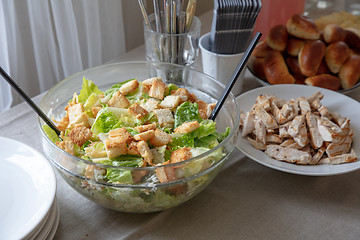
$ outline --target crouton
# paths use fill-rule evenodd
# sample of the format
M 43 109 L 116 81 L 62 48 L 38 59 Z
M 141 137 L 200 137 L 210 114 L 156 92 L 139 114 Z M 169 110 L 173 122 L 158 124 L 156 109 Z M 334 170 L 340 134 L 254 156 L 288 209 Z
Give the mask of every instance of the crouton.
M 147 79 L 143 81 L 142 80 L 142 85 L 151 87 L 151 85 L 152 85 L 154 81 L 162 81 L 161 77 L 153 77 L 148 79 Z
M 142 183 L 144 177 L 149 174 L 149 171 L 145 170 L 137 170 L 135 171 L 131 171 L 132 176 L 134 183 Z
M 143 92 L 145 93 L 149 93 L 152 83 L 157 80 L 161 81 L 163 80 L 159 77 L 154 77 L 152 78 L 147 79 L 143 81 L 142 82 L 143 88 Z
M 125 127 L 121 127 L 123 128 L 112 129 L 114 130 L 109 131 L 109 137 L 114 138 L 118 137 L 122 139 L 123 141 L 127 142 L 131 141 L 132 137 L 132 135 L 127 131 Z
M 198 107 L 199 114 L 202 119 L 207 119 L 208 117 L 208 104 L 200 100 L 199 100 L 195 103 L 197 103 Z
M 135 118 L 140 119 L 144 117 L 144 116 L 148 114 L 148 111 L 147 111 L 143 108 L 137 103 L 134 103 L 134 104 L 130 106 L 128 110 L 130 114 L 134 116 Z
M 191 148 L 187 147 L 185 147 L 180 149 L 179 149 L 172 152 L 171 155 L 171 160 L 170 158 L 171 163 L 174 163 L 184 161 L 191 158 L 192 157 Z
M 88 165 L 86 166 L 85 177 L 88 178 L 93 179 L 94 177 L 94 172 L 95 166 L 93 165 Z
M 211 103 L 207 105 L 207 112 L 206 115 L 207 113 L 207 118 L 210 116 L 214 109 L 216 105 L 216 103 Z
M 100 107 L 92 107 L 92 112 L 94 117 L 96 117 L 98 113 L 102 108 Z
M 158 178 L 161 183 L 169 182 L 177 180 L 177 177 L 175 171 L 173 167 L 167 167 L 166 165 L 170 164 L 170 160 L 166 162 L 161 165 L 165 167 L 160 167 L 155 170 Z
M 78 103 L 67 107 L 67 113 L 69 117 L 69 120 L 70 122 L 74 120 L 77 116 L 82 114 L 84 111 L 84 107 L 82 103 Z
M 68 140 L 63 140 L 65 141 L 60 141 L 56 142 L 56 145 L 63 150 L 73 155 L 75 155 L 75 151 L 74 146 L 75 145 L 72 141 Z
M 81 147 L 87 140 L 89 140 L 92 135 L 91 131 L 83 125 L 82 124 L 78 124 L 68 133 L 68 137 L 76 144 Z
M 69 123 L 69 119 L 68 115 L 64 116 L 60 121 L 56 121 L 54 120 L 57 124 L 57 128 L 61 131 L 65 131 L 67 128 Z
M 156 109 L 158 110 L 154 110 L 154 112 L 158 120 L 159 125 L 162 126 L 169 124 L 173 124 L 174 122 L 174 118 L 172 113 L 170 109 Z
M 129 143 L 127 149 L 127 153 L 133 155 L 140 155 L 139 151 L 137 147 L 137 142 L 135 141 L 133 141 Z
M 165 145 L 172 141 L 172 139 L 170 135 L 166 133 L 159 129 L 156 129 L 154 137 L 149 140 L 149 141 L 153 146 L 158 147 Z
M 152 161 L 154 157 L 149 147 L 148 146 L 147 142 L 143 141 L 139 141 L 137 145 L 138 150 L 140 154 L 149 165 L 152 165 Z
M 130 105 L 130 101 L 129 103 L 128 99 L 119 91 L 115 93 L 108 102 L 108 105 L 111 107 L 124 108 L 128 108 Z
M 166 96 L 162 102 L 160 103 L 160 107 L 164 108 L 168 108 L 173 109 L 180 105 L 181 100 L 182 99 L 178 96 L 168 95 L 170 96 Z
M 198 128 L 200 126 L 198 121 L 193 121 L 191 122 L 186 122 L 176 128 L 175 128 L 174 132 L 177 133 L 183 134 L 191 132 Z
M 190 99 L 191 97 L 191 96 L 188 90 L 184 88 L 178 88 L 177 90 L 173 90 L 171 93 L 171 95 L 175 96 L 179 96 L 181 100 L 181 104 L 182 103 Z
M 157 79 L 153 81 L 149 91 L 149 96 L 152 97 L 162 100 L 164 99 L 164 96 L 166 88 L 166 84 L 160 80 L 158 79 Z
M 150 131 L 143 132 L 135 135 L 134 138 L 135 140 L 140 141 L 148 141 L 149 139 L 154 137 L 155 133 L 155 131 L 153 130 L 148 130 Z
M 153 98 L 151 98 L 143 100 L 140 104 L 140 106 L 149 112 L 153 112 L 154 110 L 158 108 L 159 102 L 159 101 Z
M 136 79 L 131 81 L 130 81 L 121 86 L 119 90 L 120 90 L 120 92 L 124 95 L 128 94 L 134 91 L 138 88 L 139 84 L 139 83 Z
M 104 141 L 107 154 L 110 159 L 121 155 L 125 155 L 127 152 L 127 146 L 125 141 L 120 137 L 116 137 L 114 138 L 109 138 Z
M 68 129 L 72 129 L 72 128 L 76 126 L 74 125 L 80 124 L 84 125 L 86 127 L 90 128 L 90 125 L 89 120 L 87 115 L 84 112 L 82 113 L 81 114 L 76 116 L 73 120 L 69 122 Z
M 136 130 L 141 133 L 147 131 L 152 130 L 156 130 L 156 125 L 155 123 L 151 123 L 153 124 L 141 125 L 133 128 Z

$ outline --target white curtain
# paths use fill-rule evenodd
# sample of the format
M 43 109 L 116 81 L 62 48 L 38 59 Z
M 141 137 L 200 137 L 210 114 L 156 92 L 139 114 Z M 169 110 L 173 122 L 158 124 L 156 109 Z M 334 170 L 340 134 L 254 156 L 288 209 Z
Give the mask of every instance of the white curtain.
M 87 68 L 99 65 L 115 58 L 125 52 L 125 45 L 124 28 L 122 14 L 122 0 L 0 0 L 0 64 L 28 95 L 34 96 L 49 89 L 59 81 L 77 72 Z M 11 91 L 9 86 L 4 80 L 0 78 L 0 112 L 18 103 L 22 100 L 15 92 Z

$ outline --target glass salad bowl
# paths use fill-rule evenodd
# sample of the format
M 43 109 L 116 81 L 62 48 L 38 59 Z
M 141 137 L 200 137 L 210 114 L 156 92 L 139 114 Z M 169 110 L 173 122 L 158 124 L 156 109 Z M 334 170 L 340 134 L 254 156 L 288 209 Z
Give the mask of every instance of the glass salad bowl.
M 45 123 L 39 118 L 39 126 L 42 136 L 42 144 L 45 155 L 57 169 L 65 181 L 73 188 L 88 199 L 99 204 L 104 207 L 123 212 L 141 213 L 161 211 L 178 205 L 190 199 L 199 193 L 213 180 L 232 151 L 237 138 L 240 115 L 238 107 L 234 97 L 231 93 L 216 118 L 216 131 L 220 133 L 226 132 L 221 142 L 208 148 L 194 148 L 195 153 L 187 160 L 172 163 L 155 165 L 142 167 L 123 164 L 109 164 L 105 161 L 96 162 L 85 158 L 77 157 L 67 152 L 56 145 L 47 131 Z M 89 79 L 102 91 L 109 89 L 115 84 L 136 78 L 140 84 L 144 80 L 154 77 L 161 77 L 163 82 L 168 85 L 186 88 L 190 93 L 194 93 L 198 99 L 208 103 L 215 103 L 222 93 L 225 86 L 202 72 L 183 66 L 165 63 L 141 62 L 126 62 L 104 65 L 89 69 L 71 76 L 65 79 L 49 90 L 40 103 L 40 108 L 51 118 L 58 122 L 66 113 L 64 109 L 73 98 L 74 92 L 78 94 L 82 88 L 83 78 Z M 161 176 L 165 177 L 167 181 L 161 181 Z M 127 161 L 137 161 L 130 157 Z

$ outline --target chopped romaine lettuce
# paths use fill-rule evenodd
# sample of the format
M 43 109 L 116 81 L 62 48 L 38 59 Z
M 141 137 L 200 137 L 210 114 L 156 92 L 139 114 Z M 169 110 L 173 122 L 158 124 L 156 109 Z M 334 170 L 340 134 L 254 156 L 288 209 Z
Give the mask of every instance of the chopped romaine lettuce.
M 136 79 L 135 77 L 134 79 L 130 79 L 119 83 L 115 84 L 109 89 L 105 91 L 105 94 L 106 96 L 111 95 L 111 96 L 118 91 L 119 91 L 120 87 L 126 83 Z
M 107 133 L 111 130 L 119 123 L 119 119 L 118 118 L 113 112 L 109 111 L 107 107 L 104 107 L 106 108 L 101 109 L 97 115 L 96 119 L 94 123 L 91 128 L 92 133 L 96 135 L 100 133 Z
M 43 124 L 43 129 L 45 133 L 52 142 L 55 143 L 59 141 L 60 141 L 60 139 L 58 135 L 56 133 L 52 128 L 45 124 L 44 126 Z
M 84 77 L 83 76 L 83 81 L 82 88 L 79 95 L 78 96 L 78 101 L 81 103 L 85 104 L 86 100 L 90 97 L 92 93 L 98 94 L 102 93 L 98 88 L 92 81 L 87 79 Z
M 126 170 L 113 168 L 107 168 L 107 172 L 105 176 L 105 178 L 108 182 L 112 183 L 127 184 L 132 184 L 133 182 L 132 176 L 130 170 Z
M 186 122 L 197 121 L 200 123 L 202 120 L 202 119 L 199 114 L 198 107 L 197 103 L 192 103 L 188 101 L 187 101 L 183 103 L 177 108 L 177 109 L 175 113 L 175 128 Z

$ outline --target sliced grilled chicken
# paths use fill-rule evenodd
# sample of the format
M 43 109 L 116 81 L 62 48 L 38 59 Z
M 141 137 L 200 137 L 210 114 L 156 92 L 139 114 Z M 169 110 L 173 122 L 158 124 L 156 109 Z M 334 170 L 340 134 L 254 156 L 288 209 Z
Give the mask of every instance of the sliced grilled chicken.
M 267 129 L 276 129 L 278 128 L 278 124 L 276 122 L 275 118 L 262 108 L 260 107 L 256 107 L 255 109 L 255 113 L 256 117 L 260 119 L 263 122 Z
M 322 100 L 324 96 L 320 91 L 313 94 L 313 95 L 308 98 L 307 99 L 310 104 L 311 104 L 316 100 L 320 101 L 321 100 Z
M 294 137 L 298 135 L 300 129 L 304 123 L 305 119 L 305 116 L 303 115 L 298 115 L 291 121 L 288 130 L 288 134 L 289 132 L 290 136 Z
M 251 143 L 253 147 L 259 150 L 263 150 L 262 151 L 266 150 L 266 145 L 259 141 L 253 139 L 249 137 L 247 138 L 250 143 Z
M 279 144 L 282 143 L 282 138 L 277 134 L 267 134 L 266 137 L 266 142 L 269 143 L 275 143 Z
M 313 155 L 311 160 L 309 164 L 311 165 L 315 165 L 318 164 L 318 163 L 323 156 L 325 152 L 325 147 L 323 146 L 320 148 L 319 148 L 317 152 Z
M 293 148 L 288 147 L 284 147 L 277 145 L 268 145 L 266 148 L 265 153 L 269 155 L 271 157 L 277 160 L 284 161 L 291 163 L 302 164 L 308 164 L 311 160 L 311 155 L 307 152 L 303 151 Z
M 314 149 L 316 149 L 320 148 L 323 144 L 323 140 L 318 128 L 317 123 L 316 116 L 309 112 L 306 115 L 306 122 L 309 129 L 310 139 L 310 143 Z
M 326 152 L 329 157 L 334 157 L 334 156 L 343 154 L 348 153 L 351 147 L 352 142 L 353 138 L 353 132 L 351 131 L 345 138 L 343 142 L 339 143 L 330 143 L 326 148 Z
M 244 119 L 242 131 L 242 136 L 245 136 L 252 132 L 255 128 L 255 126 L 254 119 L 255 121 L 255 116 L 253 111 L 250 111 L 249 113 L 248 111 Z
M 270 104 L 269 97 L 265 95 L 259 95 L 256 100 L 256 102 L 257 106 L 262 108 L 266 111 L 269 111 L 270 109 Z
M 282 124 L 286 123 L 287 122 L 287 118 L 283 115 L 281 111 L 276 104 L 272 101 L 271 104 L 271 112 L 273 116 L 274 116 L 277 123 L 281 125 Z
M 290 138 L 286 140 L 279 145 L 283 147 L 288 147 L 297 149 L 301 149 L 302 147 L 297 144 L 293 138 Z
M 325 117 L 321 117 L 317 119 L 318 128 L 323 140 L 325 141 L 332 142 L 340 142 L 343 140 L 344 136 L 342 135 L 342 131 L 340 127 L 336 124 L 329 120 L 329 119 Z
M 324 158 L 319 161 L 318 164 L 333 164 L 331 165 L 338 164 L 347 163 L 357 161 L 357 157 L 354 150 L 352 149 L 351 148 L 351 152 L 346 154 L 338 155 L 337 156 Z
M 295 136 L 293 138 L 298 145 L 302 147 L 305 147 L 309 142 L 308 134 L 305 122 L 300 126 L 298 134 Z
M 311 108 L 309 103 L 307 99 L 305 97 L 301 97 L 296 100 L 298 100 L 301 113 L 301 114 L 305 115 L 306 113 L 311 112 Z
M 336 124 L 340 126 L 345 122 L 345 118 L 341 116 L 341 115 L 336 112 L 331 112 L 331 115 L 332 119 Z
M 255 131 L 256 139 L 264 144 L 266 144 L 266 128 L 262 121 L 260 119 L 256 119 L 258 120 L 255 120 Z

